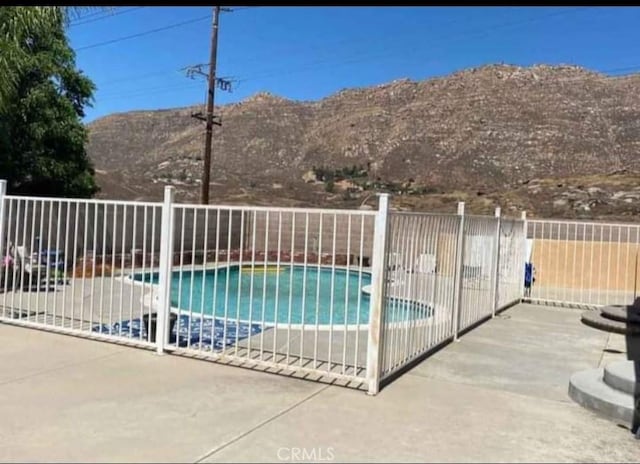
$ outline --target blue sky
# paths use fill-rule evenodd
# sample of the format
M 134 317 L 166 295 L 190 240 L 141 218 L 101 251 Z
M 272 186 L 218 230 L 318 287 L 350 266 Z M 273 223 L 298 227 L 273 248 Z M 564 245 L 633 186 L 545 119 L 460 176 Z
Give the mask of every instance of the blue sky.
M 623 74 L 640 70 L 637 46 L 640 41 L 640 9 L 616 7 L 448 7 L 238 7 L 235 11 L 221 14 L 218 54 L 218 75 L 235 79 L 232 93 L 216 91 L 216 104 L 233 103 L 263 90 L 296 100 L 316 100 L 346 88 L 370 86 L 402 78 L 419 80 L 485 64 L 504 62 L 517 65 L 548 64 L 575 64 L 610 74 Z M 73 20 L 68 30 L 71 45 L 76 49 L 78 66 L 97 84 L 94 107 L 87 109 L 87 122 L 112 113 L 140 109 L 160 109 L 204 103 L 206 87 L 205 78 L 188 79 L 180 69 L 192 64 L 208 62 L 211 25 L 211 7 L 119 7 L 107 12 L 89 10 Z M 124 41 L 117 39 L 141 33 L 147 33 Z M 170 27 L 157 32 L 146 32 Z

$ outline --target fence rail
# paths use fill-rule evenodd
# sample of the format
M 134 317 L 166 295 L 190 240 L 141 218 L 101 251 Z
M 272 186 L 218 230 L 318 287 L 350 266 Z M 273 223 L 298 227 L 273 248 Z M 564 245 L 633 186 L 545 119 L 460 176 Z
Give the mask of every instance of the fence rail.
M 6 195 L 4 182 L 0 181 L 0 256 L 6 257 L 0 269 L 0 321 L 189 355 L 365 388 L 374 395 L 382 382 L 432 349 L 521 297 L 525 246 L 523 220 L 465 215 L 462 207 L 458 214 L 402 213 L 388 210 L 388 196 L 381 196 L 378 211 L 175 204 L 174 189 L 168 186 L 162 203 L 41 198 Z

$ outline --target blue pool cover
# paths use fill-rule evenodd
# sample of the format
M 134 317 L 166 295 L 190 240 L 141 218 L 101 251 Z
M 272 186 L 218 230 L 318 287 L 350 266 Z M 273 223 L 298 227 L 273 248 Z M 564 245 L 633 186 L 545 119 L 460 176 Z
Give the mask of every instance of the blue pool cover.
M 189 346 L 196 349 L 211 350 L 220 350 L 229 346 L 233 346 L 236 342 L 260 333 L 262 329 L 259 324 L 237 323 L 233 321 L 226 321 L 226 340 L 224 336 L 224 322 L 219 319 L 192 317 L 188 315 L 180 315 L 172 331 L 170 340 L 173 345 L 177 339 L 178 346 L 183 347 Z M 94 332 L 143 340 L 147 340 L 147 328 L 140 318 L 115 323 L 111 326 L 103 324 L 92 327 Z M 177 332 L 179 326 L 179 335 Z

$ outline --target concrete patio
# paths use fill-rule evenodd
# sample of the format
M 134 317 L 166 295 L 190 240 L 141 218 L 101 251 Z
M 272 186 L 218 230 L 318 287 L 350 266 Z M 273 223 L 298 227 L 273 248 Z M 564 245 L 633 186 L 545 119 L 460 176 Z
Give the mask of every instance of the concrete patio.
M 293 462 L 297 461 L 380 462 L 632 462 L 640 459 L 640 444 L 630 432 L 574 404 L 567 395 L 569 377 L 576 371 L 598 366 L 624 354 L 623 339 L 581 325 L 579 310 L 521 304 L 506 311 L 436 353 L 383 389 L 377 397 L 368 397 L 364 392 L 175 356 L 158 356 L 149 351 L 0 324 L 0 413 L 0 462 Z

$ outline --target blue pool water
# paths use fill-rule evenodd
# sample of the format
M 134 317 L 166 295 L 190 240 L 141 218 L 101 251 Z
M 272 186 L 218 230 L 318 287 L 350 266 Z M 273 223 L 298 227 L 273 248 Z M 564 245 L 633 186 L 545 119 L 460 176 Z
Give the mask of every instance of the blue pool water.
M 196 313 L 253 322 L 280 323 L 304 324 L 338 325 L 351 324 L 368 324 L 370 296 L 362 291 L 362 287 L 371 283 L 371 274 L 337 269 L 296 266 L 269 266 L 265 273 L 263 265 L 256 265 L 251 273 L 251 266 L 231 266 L 217 269 L 173 272 L 171 284 L 171 307 Z M 416 308 L 409 311 L 390 312 L 403 319 L 425 317 L 425 309 Z M 158 283 L 158 273 L 134 274 L 134 280 Z

